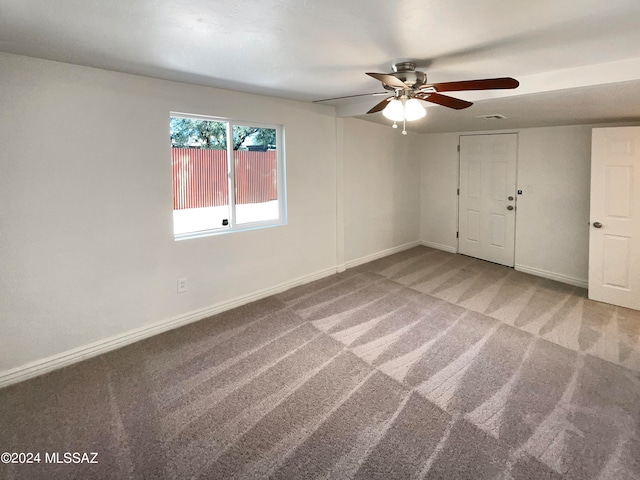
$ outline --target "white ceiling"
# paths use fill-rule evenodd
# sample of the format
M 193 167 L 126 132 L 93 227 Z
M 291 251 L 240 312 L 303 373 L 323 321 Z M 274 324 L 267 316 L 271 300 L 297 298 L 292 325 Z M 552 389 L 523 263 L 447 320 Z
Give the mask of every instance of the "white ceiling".
M 455 111 L 439 106 L 430 107 L 426 118 L 412 124 L 414 130 L 425 132 L 484 130 L 578 123 L 640 121 L 640 0 L 540 0 L 533 2 L 506 0 L 237 0 L 233 2 L 211 0 L 0 0 L 0 51 L 173 80 L 305 101 L 380 91 L 380 84 L 363 72 L 389 72 L 394 62 L 414 59 L 432 82 L 511 76 L 522 83 L 516 91 L 462 92 L 452 95 L 476 102 L 470 109 Z M 361 116 L 382 97 L 368 97 L 326 103 L 334 105 L 339 116 Z M 508 120 L 492 121 L 475 118 L 488 113 L 506 115 Z M 361 118 L 388 123 L 379 113 Z

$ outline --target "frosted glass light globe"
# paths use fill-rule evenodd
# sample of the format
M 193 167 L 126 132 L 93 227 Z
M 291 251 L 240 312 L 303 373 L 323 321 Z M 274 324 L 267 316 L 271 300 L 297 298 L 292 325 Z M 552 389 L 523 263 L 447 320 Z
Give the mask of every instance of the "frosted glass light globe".
M 422 105 L 417 99 L 412 98 L 407 100 L 405 104 L 405 116 L 407 121 L 413 121 L 421 118 L 426 115 L 426 109 Z
M 398 122 L 404 120 L 404 107 L 401 101 L 397 99 L 392 99 L 382 112 L 385 117 L 391 120 Z

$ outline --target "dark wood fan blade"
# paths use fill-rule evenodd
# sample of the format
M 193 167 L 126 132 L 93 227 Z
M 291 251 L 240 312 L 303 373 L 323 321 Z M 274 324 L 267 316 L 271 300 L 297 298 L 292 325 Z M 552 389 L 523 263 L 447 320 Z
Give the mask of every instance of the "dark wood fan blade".
M 501 77 L 503 78 L 498 78 L 474 80 L 450 82 L 439 83 L 424 85 L 421 89 L 432 87 L 438 92 L 462 91 L 473 90 L 504 89 L 512 89 L 518 87 L 519 83 L 517 80 L 509 77 Z
M 318 103 L 328 101 L 338 100 L 352 98 L 367 96 L 372 96 L 389 95 L 389 92 L 377 92 L 373 93 L 361 94 L 337 97 L 318 100 L 312 101 L 312 103 Z
M 474 103 L 444 95 L 436 93 L 431 93 L 427 94 L 425 93 L 423 94 L 416 94 L 415 98 L 425 101 L 438 104 L 444 106 L 458 110 L 469 107 Z
M 377 104 L 367 112 L 365 113 L 369 114 L 378 112 L 384 109 L 388 103 L 388 102 L 392 97 L 388 97 Z
M 406 89 L 410 87 L 394 76 L 389 74 L 375 73 L 365 73 L 368 75 L 380 81 L 384 84 L 390 87 L 401 88 Z

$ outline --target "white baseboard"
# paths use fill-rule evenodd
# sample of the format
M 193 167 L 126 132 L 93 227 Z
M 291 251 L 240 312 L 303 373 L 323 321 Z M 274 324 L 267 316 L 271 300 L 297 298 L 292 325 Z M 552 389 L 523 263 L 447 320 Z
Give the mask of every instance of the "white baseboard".
M 0 372 L 0 388 L 32 378 L 43 374 L 122 347 L 156 335 L 240 306 L 331 275 L 337 272 L 337 268 L 329 268 L 285 283 L 224 302 L 176 316 L 156 323 L 101 340 L 8 370 Z
M 353 260 L 347 262 L 342 266 L 338 267 L 338 271 L 344 271 L 344 269 L 352 268 L 399 252 L 421 245 L 419 241 L 415 241 L 405 244 L 391 248 L 372 254 Z
M 583 288 L 588 288 L 588 281 L 585 280 L 567 276 L 553 272 L 548 271 L 531 267 L 515 264 L 515 270 L 549 279 L 557 281 L 571 285 Z
M 420 243 L 421 245 L 441 250 L 451 253 L 457 253 L 457 248 L 455 247 L 450 246 L 436 243 L 422 240 Z

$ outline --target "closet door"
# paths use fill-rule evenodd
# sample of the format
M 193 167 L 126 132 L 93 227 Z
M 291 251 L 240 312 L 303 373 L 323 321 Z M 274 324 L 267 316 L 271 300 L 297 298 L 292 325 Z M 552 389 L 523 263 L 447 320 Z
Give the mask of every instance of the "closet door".
M 640 127 L 593 128 L 592 139 L 592 157 L 591 180 L 589 257 L 589 298 L 600 301 L 634 309 L 640 310 Z

